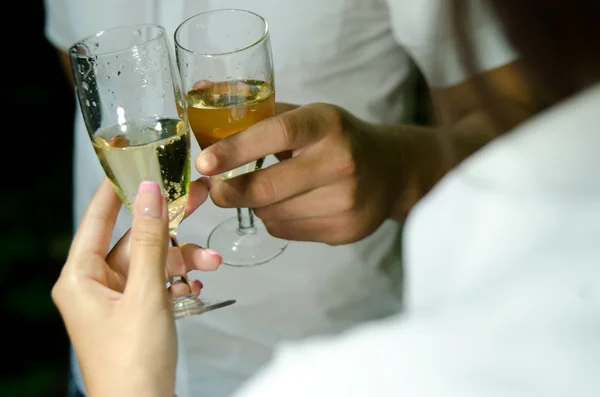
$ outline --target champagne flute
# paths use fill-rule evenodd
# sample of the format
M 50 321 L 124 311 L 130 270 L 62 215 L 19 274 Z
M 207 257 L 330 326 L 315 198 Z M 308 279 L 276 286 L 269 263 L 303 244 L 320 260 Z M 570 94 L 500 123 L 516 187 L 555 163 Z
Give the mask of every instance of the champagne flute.
M 275 97 L 274 74 L 269 35 L 268 24 L 262 17 L 249 11 L 236 9 L 221 9 L 201 13 L 191 17 L 181 23 L 175 33 L 176 59 L 185 90 L 189 123 L 201 150 L 216 142 L 275 114 Z M 263 264 L 281 254 L 288 245 L 288 241 L 271 236 L 262 222 L 253 213 L 251 209 L 237 209 L 237 217 L 229 218 L 217 226 L 209 235 L 208 246 L 221 254 L 225 264 L 242 267 Z M 261 169 L 264 158 L 219 175 L 223 180 Z
M 109 29 L 85 38 L 72 45 L 69 51 L 77 96 L 88 133 L 100 163 L 124 205 L 131 211 L 137 194 L 137 187 L 143 181 L 153 181 L 158 183 L 168 203 L 169 229 L 172 245 L 177 247 L 177 229 L 184 216 L 190 181 L 190 140 L 186 109 L 182 105 L 184 100 L 181 81 L 164 27 L 154 24 L 139 24 Z M 232 304 L 233 300 L 208 302 L 193 296 L 190 289 L 190 294 L 173 299 L 173 311 L 176 318 L 202 313 Z M 181 275 L 170 278 L 166 288 L 181 281 L 189 287 L 186 271 Z

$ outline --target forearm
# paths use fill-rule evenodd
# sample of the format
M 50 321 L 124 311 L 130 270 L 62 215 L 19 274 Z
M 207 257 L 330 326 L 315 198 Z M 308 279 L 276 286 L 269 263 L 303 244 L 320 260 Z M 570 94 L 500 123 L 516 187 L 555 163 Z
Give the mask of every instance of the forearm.
M 376 127 L 387 153 L 386 157 L 394 160 L 389 166 L 390 170 L 399 177 L 398 182 L 402 187 L 389 193 L 395 195 L 393 210 L 389 217 L 399 222 L 403 222 L 411 209 L 446 173 L 465 159 L 504 132 L 489 114 L 483 111 L 476 111 L 467 115 L 452 126 L 430 127 L 399 125 L 381 125 Z M 529 113 L 515 107 L 514 112 L 514 124 L 528 117 Z

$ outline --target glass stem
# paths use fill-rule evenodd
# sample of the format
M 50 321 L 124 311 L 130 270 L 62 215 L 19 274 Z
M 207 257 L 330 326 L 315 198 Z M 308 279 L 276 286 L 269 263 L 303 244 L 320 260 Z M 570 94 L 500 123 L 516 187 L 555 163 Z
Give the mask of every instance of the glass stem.
M 254 224 L 254 215 L 252 209 L 247 208 L 243 209 L 237 208 L 238 226 L 238 234 L 242 235 L 247 234 L 251 234 L 256 232 L 256 228 Z
M 179 282 L 184 283 L 188 287 L 189 291 L 189 295 L 192 295 L 192 291 L 188 279 L 187 272 L 184 265 L 182 274 L 174 275 L 169 277 L 169 284 L 172 285 Z M 170 234 L 171 246 L 178 248 L 180 247 L 177 239 L 177 235 L 176 231 L 171 230 L 169 234 Z

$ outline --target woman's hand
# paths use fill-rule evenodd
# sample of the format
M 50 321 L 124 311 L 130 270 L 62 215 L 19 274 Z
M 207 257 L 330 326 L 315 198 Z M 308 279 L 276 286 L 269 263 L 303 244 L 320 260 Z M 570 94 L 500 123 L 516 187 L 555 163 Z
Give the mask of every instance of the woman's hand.
M 167 268 L 168 276 L 179 276 L 193 270 L 210 271 L 217 269 L 222 262 L 221 255 L 210 249 L 203 248 L 195 244 L 183 243 L 178 249 L 174 247 L 169 248 Z M 129 262 L 129 251 L 131 232 L 131 228 L 117 243 L 108 255 L 106 259 L 111 268 L 115 270 L 116 286 L 121 291 L 127 277 Z M 210 182 L 209 178 L 203 177 L 191 183 L 189 189 L 189 195 L 183 220 L 185 219 L 197 209 L 208 197 Z M 184 283 L 175 283 L 169 290 L 172 297 L 187 295 L 190 291 Z M 200 280 L 188 279 L 192 294 L 198 297 L 202 287 Z
M 110 183 L 105 179 L 94 196 L 80 224 L 61 274 L 52 290 L 52 297 L 62 316 L 68 333 L 80 363 L 88 393 L 92 396 L 172 396 L 174 390 L 177 343 L 170 295 L 165 287 L 166 277 L 165 267 L 169 257 L 179 253 L 168 249 L 169 239 L 166 203 L 157 184 L 150 182 L 141 183 L 133 214 L 133 221 L 129 236 L 108 252 L 111 235 L 121 203 Z M 182 250 L 186 261 L 190 261 L 190 268 L 215 269 L 211 254 L 207 263 L 202 262 L 206 256 L 199 247 L 190 247 Z M 194 209 L 207 197 L 206 187 L 197 182 L 193 187 L 190 211 Z

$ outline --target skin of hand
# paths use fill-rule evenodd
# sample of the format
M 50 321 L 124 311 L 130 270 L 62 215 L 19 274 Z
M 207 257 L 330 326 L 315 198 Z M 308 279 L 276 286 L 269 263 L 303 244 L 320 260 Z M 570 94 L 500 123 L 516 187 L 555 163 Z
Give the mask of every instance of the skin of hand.
M 272 235 L 288 239 L 326 242 L 330 244 L 340 244 L 358 240 L 373 232 L 391 212 L 395 202 L 398 175 L 393 172 L 389 149 L 369 125 L 357 119 L 339 107 L 319 103 L 298 107 L 286 105 L 289 110 L 224 139 L 203 150 L 196 161 L 196 167 L 203 175 L 214 175 L 276 152 L 282 161 L 264 169 L 225 181 L 217 177 L 212 180 L 211 197 L 217 205 L 225 207 L 253 208 L 257 216 L 261 218 Z
M 438 115 L 438 124 L 434 127 L 372 124 L 359 119 L 340 107 L 323 103 L 316 103 L 302 106 L 280 103 L 276 105 L 276 116 L 262 121 L 245 130 L 227 137 L 203 150 L 196 159 L 195 166 L 201 174 L 212 177 L 211 198 L 216 205 L 227 208 L 252 208 L 257 216 L 262 219 L 271 235 L 289 240 L 323 242 L 332 245 L 352 243 L 372 234 L 388 217 L 402 223 L 411 208 L 455 165 L 505 131 L 487 114 L 469 82 L 450 87 L 430 90 Z M 535 113 L 532 95 L 514 63 L 489 71 L 484 77 L 495 90 L 496 98 L 510 114 L 514 126 Z M 213 176 L 271 154 L 275 154 L 280 161 L 268 167 L 227 180 Z
M 175 328 L 170 295 L 166 288 L 166 265 L 169 261 L 178 262 L 183 258 L 195 269 L 213 270 L 219 265 L 211 255 L 206 255 L 201 248 L 188 245 L 179 253 L 169 249 L 167 206 L 156 182 L 144 182 L 140 186 L 134 208 L 132 225 L 127 238 L 123 238 L 109 253 L 110 238 L 121 203 L 109 181 L 105 178 L 89 205 L 73 240 L 67 260 L 52 290 L 52 298 L 62 317 L 81 366 L 87 390 L 90 396 L 173 396 L 177 347 Z M 208 192 L 204 183 L 197 181 L 193 185 L 187 211 L 192 212 L 206 199 Z
M 192 270 L 213 271 L 223 262 L 220 254 L 210 249 L 202 248 L 196 244 L 184 243 L 178 248 L 170 247 L 167 264 L 167 273 L 169 277 L 183 275 Z M 117 270 L 117 276 L 119 280 L 119 285 L 124 285 L 127 275 L 127 270 L 129 262 L 129 252 L 131 233 L 131 228 L 117 243 L 107 256 L 107 262 L 111 264 L 112 268 Z M 206 200 L 211 183 L 209 179 L 204 177 L 192 182 L 190 186 L 190 192 L 183 219 L 185 219 Z M 190 290 L 194 296 L 198 296 L 202 288 L 201 281 L 188 277 L 189 288 L 181 282 L 173 284 L 168 290 L 174 298 L 188 294 Z

